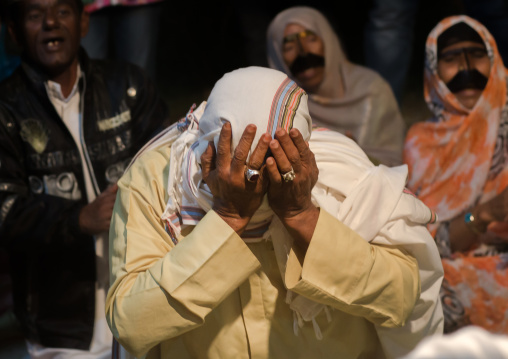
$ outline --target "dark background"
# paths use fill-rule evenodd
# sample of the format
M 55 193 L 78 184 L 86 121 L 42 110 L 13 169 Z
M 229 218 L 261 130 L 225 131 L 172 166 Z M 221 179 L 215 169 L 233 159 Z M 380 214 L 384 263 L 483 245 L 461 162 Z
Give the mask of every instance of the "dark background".
M 364 30 L 372 4 L 371 0 L 301 1 L 273 0 L 223 0 L 203 2 L 165 0 L 162 4 L 159 32 L 156 76 L 155 81 L 165 99 L 169 103 L 171 112 L 169 124 L 184 116 L 189 107 L 206 99 L 215 82 L 225 73 L 241 67 L 253 65 L 266 66 L 265 33 L 270 20 L 280 11 L 290 6 L 303 5 L 315 7 L 327 16 L 338 34 L 347 55 L 352 62 L 364 65 Z M 474 2 L 480 6 L 497 0 L 420 0 L 419 9 L 415 18 L 413 43 L 406 56 L 411 56 L 411 64 L 401 105 L 402 113 L 407 125 L 423 120 L 430 115 L 423 100 L 423 61 L 425 40 L 431 29 L 444 17 L 464 13 L 466 9 L 464 2 Z M 26 358 L 24 343 L 13 316 L 5 254 L 0 251 L 0 359 Z M 470 8 L 468 14 L 482 21 L 480 15 Z M 489 14 L 493 18 L 505 16 L 501 13 Z
M 364 65 L 364 28 L 368 18 L 368 12 L 372 5 L 370 0 L 328 1 L 226 1 L 217 1 L 204 3 L 168 0 L 163 5 L 159 40 L 157 72 L 157 84 L 170 105 L 172 122 L 182 117 L 193 102 L 199 103 L 206 99 L 214 83 L 225 73 L 240 67 L 252 65 L 266 66 L 265 34 L 266 28 L 273 17 L 280 11 L 290 6 L 305 5 L 317 8 L 328 18 L 338 34 L 347 55 L 352 62 Z M 423 61 L 425 40 L 431 29 L 444 17 L 465 12 L 460 0 L 421 0 L 415 20 L 413 45 L 407 54 L 412 60 L 402 104 L 403 115 L 408 124 L 424 119 L 428 114 L 423 98 Z

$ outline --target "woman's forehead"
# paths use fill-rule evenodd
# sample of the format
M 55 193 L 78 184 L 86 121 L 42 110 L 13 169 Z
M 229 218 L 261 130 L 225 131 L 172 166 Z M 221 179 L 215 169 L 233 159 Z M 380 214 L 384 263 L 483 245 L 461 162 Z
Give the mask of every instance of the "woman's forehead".
M 284 29 L 284 36 L 286 36 L 301 32 L 307 30 L 303 25 L 296 23 L 290 22 L 292 23 L 288 23 Z
M 465 50 L 476 49 L 485 49 L 485 46 L 486 45 L 471 41 L 462 41 L 455 43 L 444 48 L 439 51 L 441 52 L 437 55 L 441 55 L 445 53 L 461 51 L 465 49 Z

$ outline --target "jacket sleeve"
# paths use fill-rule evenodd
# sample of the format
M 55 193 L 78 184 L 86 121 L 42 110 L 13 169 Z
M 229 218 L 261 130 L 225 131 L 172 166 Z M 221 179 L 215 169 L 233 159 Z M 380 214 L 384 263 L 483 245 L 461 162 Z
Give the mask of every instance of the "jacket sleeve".
M 7 110 L 0 105 L 0 245 L 13 250 L 33 250 L 40 246 L 55 243 L 66 243 L 88 237 L 78 231 L 78 215 L 83 204 L 79 202 L 44 194 L 36 195 L 30 190 L 25 165 L 25 160 L 23 147 L 19 133 Z
M 363 317 L 375 324 L 387 327 L 401 327 L 411 313 L 420 293 L 418 266 L 416 259 L 399 248 L 368 243 L 355 232 L 322 209 L 321 210 L 316 228 L 302 264 L 292 250 L 289 256 L 284 280 L 289 289 L 308 298 L 350 314 Z
M 164 188 L 167 178 L 169 153 L 165 155 L 158 151 L 151 151 L 139 158 L 119 182 L 119 190 L 114 210 L 110 235 L 111 285 L 106 302 L 106 316 L 113 334 L 126 349 L 137 356 L 141 356 L 160 342 L 176 337 L 203 324 L 205 316 L 260 267 L 260 263 L 237 234 L 215 212 L 210 211 L 191 232 L 175 245 L 166 231 L 161 216 L 165 208 L 167 197 Z M 159 172 L 166 167 L 163 177 Z

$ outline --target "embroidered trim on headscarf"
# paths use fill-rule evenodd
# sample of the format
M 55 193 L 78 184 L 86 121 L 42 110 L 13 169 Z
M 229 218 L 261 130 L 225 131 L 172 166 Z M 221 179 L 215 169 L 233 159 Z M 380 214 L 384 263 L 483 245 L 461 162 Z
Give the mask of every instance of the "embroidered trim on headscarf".
M 296 83 L 288 78 L 282 82 L 273 99 L 269 120 L 267 128 L 267 132 L 271 134 L 273 139 L 275 136 L 275 132 L 279 127 L 284 129 L 288 132 L 293 126 L 293 120 L 300 103 L 302 95 L 304 95 L 305 91 L 299 87 Z

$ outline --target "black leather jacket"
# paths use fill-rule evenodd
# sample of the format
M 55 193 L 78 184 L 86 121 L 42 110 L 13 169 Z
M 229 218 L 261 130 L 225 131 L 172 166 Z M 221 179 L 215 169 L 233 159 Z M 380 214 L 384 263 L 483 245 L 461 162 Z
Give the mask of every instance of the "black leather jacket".
M 79 211 L 87 202 L 82 162 L 75 142 L 47 96 L 43 76 L 24 62 L 12 76 L 0 84 L 0 245 L 9 250 L 15 311 L 28 339 L 48 347 L 69 348 L 88 350 L 93 332 L 95 303 L 96 259 L 93 237 L 81 233 L 78 226 Z M 167 108 L 143 72 L 135 66 L 113 62 L 90 60 L 81 50 L 80 63 L 84 76 L 80 79 L 82 132 L 81 140 L 94 185 L 97 194 L 119 178 L 129 160 L 142 145 L 159 130 L 167 115 Z

